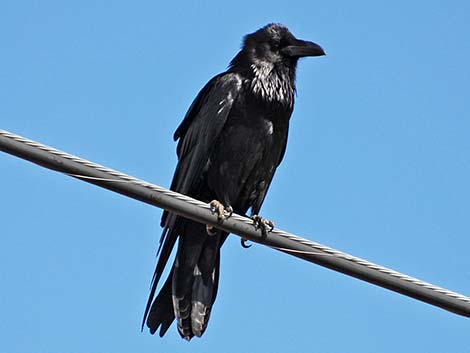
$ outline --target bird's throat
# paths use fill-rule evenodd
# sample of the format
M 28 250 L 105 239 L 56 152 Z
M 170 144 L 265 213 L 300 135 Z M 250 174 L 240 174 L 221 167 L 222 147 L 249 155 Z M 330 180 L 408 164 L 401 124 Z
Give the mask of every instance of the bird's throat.
M 270 102 L 277 102 L 287 107 L 292 107 L 294 102 L 295 86 L 295 76 L 288 67 L 279 67 L 270 63 L 262 62 L 252 63 L 251 68 L 253 75 L 251 82 L 251 88 L 254 94 Z

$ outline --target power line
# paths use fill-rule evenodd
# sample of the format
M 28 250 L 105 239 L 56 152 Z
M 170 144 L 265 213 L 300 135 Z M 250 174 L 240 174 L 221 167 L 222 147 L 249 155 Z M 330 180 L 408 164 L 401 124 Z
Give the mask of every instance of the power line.
M 297 236 L 276 228 L 265 237 L 253 225 L 253 221 L 249 218 L 234 214 L 229 219 L 217 224 L 217 215 L 213 214 L 207 204 L 175 192 L 80 158 L 0 129 L 0 150 L 35 163 L 46 168 L 54 170 L 138 200 L 173 212 L 204 224 L 211 224 L 218 228 L 283 252 L 405 295 L 444 309 L 463 316 L 470 317 L 470 298 L 461 294 L 436 286 L 359 258 Z

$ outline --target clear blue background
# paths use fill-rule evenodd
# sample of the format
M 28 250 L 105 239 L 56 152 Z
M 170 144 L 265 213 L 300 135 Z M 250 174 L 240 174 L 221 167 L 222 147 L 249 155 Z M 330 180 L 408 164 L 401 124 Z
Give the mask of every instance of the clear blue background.
M 278 227 L 456 291 L 470 294 L 470 186 L 469 92 L 470 74 L 470 3 L 466 1 L 321 1 L 158 2 L 154 1 L 117 2 L 3 1 L 0 5 L 0 127 L 160 185 L 169 186 L 176 160 L 172 134 L 198 90 L 214 75 L 224 70 L 239 48 L 242 36 L 270 22 L 284 22 L 298 37 L 315 41 L 326 49 L 328 56 L 302 60 L 298 72 L 298 93 L 286 157 L 276 175 L 261 214 L 274 220 Z M 221 287 L 208 330 L 203 337 L 187 343 L 179 338 L 174 325 L 163 339 L 139 331 L 154 265 L 159 229 L 160 210 L 0 153 L 0 352 L 88 353 L 114 352 L 470 352 L 470 320 L 257 245 L 244 251 L 235 236 L 223 247 Z

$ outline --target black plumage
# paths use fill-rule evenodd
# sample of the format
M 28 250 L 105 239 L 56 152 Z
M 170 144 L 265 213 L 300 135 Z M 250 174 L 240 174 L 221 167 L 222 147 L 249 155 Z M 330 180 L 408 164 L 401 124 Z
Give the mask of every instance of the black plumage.
M 198 94 L 174 135 L 177 145 L 178 163 L 170 189 L 206 202 L 216 199 L 226 206 L 231 206 L 236 213 L 245 214 L 251 208 L 252 214 L 258 214 L 275 171 L 282 159 L 285 151 L 290 117 L 293 109 L 295 90 L 295 72 L 299 57 L 324 55 L 322 48 L 314 43 L 296 39 L 285 26 L 270 24 L 244 38 L 242 49 L 231 62 L 227 71 L 212 78 Z M 229 234 L 221 231 L 209 236 L 205 226 L 164 211 L 161 223 L 163 231 L 160 241 L 159 255 L 144 319 L 152 334 L 160 327 L 159 335 L 163 336 L 175 318 L 182 337 L 189 340 L 195 335 L 200 337 L 206 329 L 212 305 L 216 297 L 219 275 L 220 249 Z M 169 276 L 155 299 L 156 288 L 171 252 L 179 237 L 178 248 L 175 260 Z

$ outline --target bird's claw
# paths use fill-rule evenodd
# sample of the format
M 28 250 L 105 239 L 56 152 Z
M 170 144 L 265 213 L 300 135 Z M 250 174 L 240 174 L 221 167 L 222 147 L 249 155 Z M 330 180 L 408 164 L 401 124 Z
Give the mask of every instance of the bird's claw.
M 232 216 L 233 212 L 233 208 L 230 206 L 224 206 L 220 201 L 216 200 L 212 200 L 209 204 L 211 212 L 217 214 L 217 219 L 219 223 L 223 222 L 224 220 L 229 218 Z M 212 225 L 206 225 L 206 230 L 209 235 L 215 235 L 216 231 Z
M 215 229 L 215 227 L 211 225 L 207 224 L 206 225 L 206 231 L 208 235 L 212 236 L 216 234 L 218 232 Z
M 263 239 L 267 237 L 267 234 L 273 230 L 274 228 L 274 223 L 270 220 L 265 219 L 258 215 L 255 215 L 250 218 L 252 218 L 254 227 L 261 230 Z M 241 246 L 244 248 L 248 248 L 252 246 L 246 244 L 247 240 L 247 239 L 242 238 L 241 241 Z
M 233 213 L 233 208 L 230 206 L 224 206 L 220 201 L 216 200 L 212 200 L 209 204 L 212 213 L 216 213 L 218 217 L 218 221 L 220 222 L 224 220 L 230 218 Z
M 247 244 L 245 243 L 249 240 L 242 238 L 241 239 L 241 246 L 246 249 L 251 247 L 253 245 L 249 244 Z
M 225 206 L 225 211 L 224 218 L 227 219 L 231 217 L 233 213 L 233 208 L 231 206 L 227 206 L 226 208 Z
M 251 217 L 254 223 L 255 228 L 261 230 L 263 237 L 267 237 L 267 233 L 271 232 L 274 228 L 274 223 L 270 220 L 265 219 L 258 215 L 255 215 Z

